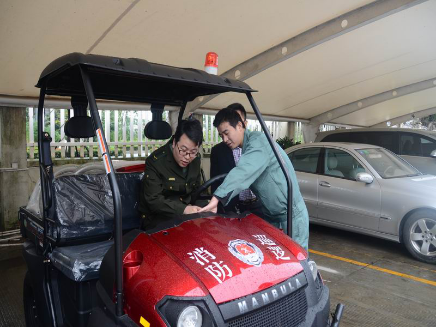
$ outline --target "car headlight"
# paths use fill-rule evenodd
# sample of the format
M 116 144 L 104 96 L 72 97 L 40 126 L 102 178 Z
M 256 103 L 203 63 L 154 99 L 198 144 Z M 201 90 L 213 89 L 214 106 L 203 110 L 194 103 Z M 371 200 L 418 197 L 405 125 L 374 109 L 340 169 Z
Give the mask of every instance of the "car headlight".
M 202 315 L 200 309 L 196 306 L 188 306 L 181 312 L 178 318 L 177 323 L 177 327 L 201 327 L 202 325 Z
M 316 281 L 318 273 L 318 269 L 316 263 L 313 261 L 308 261 L 308 264 L 312 274 L 313 280 Z

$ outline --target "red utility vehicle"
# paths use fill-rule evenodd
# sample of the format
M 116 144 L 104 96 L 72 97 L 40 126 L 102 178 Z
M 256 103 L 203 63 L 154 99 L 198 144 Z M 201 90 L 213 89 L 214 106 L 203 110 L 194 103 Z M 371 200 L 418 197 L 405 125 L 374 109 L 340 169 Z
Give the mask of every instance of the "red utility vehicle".
M 251 95 L 252 89 L 243 82 L 211 75 L 199 70 L 178 68 L 155 64 L 139 59 L 126 59 L 73 53 L 54 60 L 42 73 L 37 85 L 41 90 L 38 112 L 38 137 L 42 207 L 41 213 L 21 207 L 19 214 L 22 232 L 27 239 L 23 251 L 28 269 L 24 282 L 24 305 L 27 326 L 178 326 L 338 326 L 342 310 L 339 304 L 330 322 L 329 290 L 324 284 L 314 262 L 309 260 L 307 253 L 288 236 L 258 217 L 250 213 L 220 215 L 209 213 L 179 216 L 150 230 L 140 230 L 140 217 L 137 207 L 142 174 L 136 171 L 137 167 L 114 170 L 98 112 L 96 100 L 125 101 L 151 104 L 154 119 L 144 128 L 147 138 L 165 139 L 171 136 L 171 127 L 161 119 L 165 105 L 180 106 L 180 119 L 187 103 L 199 96 L 229 92 L 246 93 L 266 133 L 266 127 Z M 51 136 L 42 129 L 45 94 L 70 97 L 75 115 L 65 125 L 65 134 L 72 138 L 97 137 L 105 170 L 103 174 L 92 174 L 83 169 L 80 174 L 66 174 L 54 177 L 50 149 Z M 215 179 L 205 183 L 199 192 L 206 189 Z M 288 226 L 292 226 L 290 213 L 289 209 Z M 285 178 L 290 182 L 282 162 Z

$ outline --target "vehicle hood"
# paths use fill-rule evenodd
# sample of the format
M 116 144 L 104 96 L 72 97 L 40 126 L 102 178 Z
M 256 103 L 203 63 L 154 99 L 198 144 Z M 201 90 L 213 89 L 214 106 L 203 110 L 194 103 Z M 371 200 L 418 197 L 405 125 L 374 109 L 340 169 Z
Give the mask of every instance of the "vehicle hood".
M 157 232 L 148 236 L 174 261 L 174 265 L 184 268 L 184 273 L 190 274 L 192 278 L 198 282 L 200 287 L 208 291 L 217 303 L 222 303 L 264 290 L 294 276 L 303 270 L 299 260 L 305 260 L 307 255 L 304 250 L 283 233 L 255 215 L 250 215 L 241 219 L 218 217 L 199 218 L 187 221 L 176 227 Z
M 432 175 L 421 175 L 419 176 L 407 177 L 387 179 L 383 179 L 381 185 L 390 187 L 398 191 L 403 190 L 412 196 L 414 195 L 418 196 L 427 195 L 433 197 L 434 192 L 436 192 L 436 176 Z

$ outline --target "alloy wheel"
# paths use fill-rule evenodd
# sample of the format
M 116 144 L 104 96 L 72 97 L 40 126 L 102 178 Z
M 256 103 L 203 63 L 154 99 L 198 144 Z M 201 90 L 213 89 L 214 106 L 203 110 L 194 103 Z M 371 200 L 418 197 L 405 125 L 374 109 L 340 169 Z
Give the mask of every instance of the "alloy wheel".
M 434 220 L 426 218 L 422 218 L 415 221 L 410 230 L 410 241 L 414 249 L 419 253 L 426 256 L 436 256 L 436 224 Z

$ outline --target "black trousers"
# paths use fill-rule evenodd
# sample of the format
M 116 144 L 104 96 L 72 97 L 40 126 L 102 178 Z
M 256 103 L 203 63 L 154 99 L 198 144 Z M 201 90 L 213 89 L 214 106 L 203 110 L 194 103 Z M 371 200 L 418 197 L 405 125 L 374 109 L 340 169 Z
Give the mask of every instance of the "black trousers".
M 240 201 L 237 206 L 237 209 L 238 207 L 240 213 L 247 211 L 252 213 L 260 217 L 263 217 L 262 208 L 260 201 L 257 201 L 249 203 L 245 203 L 241 201 Z

